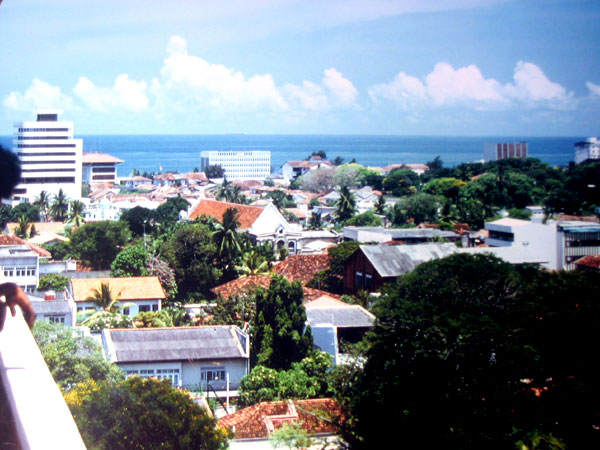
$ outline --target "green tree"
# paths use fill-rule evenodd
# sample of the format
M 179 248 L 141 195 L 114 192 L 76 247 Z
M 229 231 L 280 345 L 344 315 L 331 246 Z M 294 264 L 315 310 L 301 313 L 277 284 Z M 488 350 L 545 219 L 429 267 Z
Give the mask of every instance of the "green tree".
M 105 311 L 113 313 L 119 311 L 119 306 L 117 305 L 121 292 L 115 293 L 111 290 L 108 282 L 102 282 L 98 288 L 93 289 L 91 295 L 86 298 L 85 301 L 93 302 L 94 303 Z
M 4 229 L 6 226 L 6 224 L 10 222 L 12 218 L 12 209 L 9 205 L 1 204 L 0 205 L 0 228 Z
M 395 196 L 403 196 L 410 195 L 416 192 L 419 184 L 419 175 L 408 169 L 399 169 L 393 171 L 383 179 L 383 189 Z
M 212 237 L 212 231 L 208 225 L 197 223 L 190 223 L 179 227 L 161 246 L 162 257 L 166 260 L 174 272 L 179 294 L 184 298 L 189 298 L 195 296 L 201 296 L 205 298 L 210 295 L 210 289 L 216 285 L 222 274 L 221 270 L 215 265 L 218 249 Z
M 209 165 L 205 168 L 204 172 L 207 178 L 223 178 L 225 175 L 225 170 L 219 165 Z
M 252 276 L 266 273 L 270 270 L 270 265 L 267 259 L 254 250 L 252 250 L 243 254 L 240 265 L 236 267 L 237 271 L 244 276 Z
M 40 222 L 40 208 L 34 204 L 28 203 L 20 203 L 12 209 L 12 214 L 9 222 L 16 222 L 20 216 L 25 215 L 29 222 Z
M 29 237 L 28 228 L 29 230 L 30 224 L 30 223 L 26 215 L 22 215 L 18 217 L 18 227 L 15 228 L 15 233 L 18 237 L 25 238 L 25 239 Z
M 342 186 L 339 191 L 340 198 L 337 201 L 335 207 L 335 213 L 338 223 L 343 223 L 347 220 L 354 216 L 356 209 L 356 201 L 353 195 L 350 191 L 348 187 Z
M 101 221 L 86 224 L 76 229 L 70 236 L 72 253 L 78 258 L 82 260 L 89 266 L 97 270 L 108 270 L 117 255 L 130 239 L 130 233 L 126 224 L 122 222 Z
M 313 211 L 309 219 L 308 228 L 312 230 L 317 230 L 322 229 L 323 225 L 322 214 Z
M 148 259 L 147 267 L 148 271 L 148 275 L 157 276 L 165 292 L 167 302 L 172 303 L 175 299 L 178 293 L 178 287 L 176 281 L 174 270 L 169 266 L 168 262 L 155 255 L 150 255 Z
M 49 290 L 61 291 L 66 289 L 69 284 L 69 278 L 68 278 L 61 274 L 48 274 L 40 277 L 38 284 L 38 289 L 42 291 Z
M 274 431 L 269 439 L 271 444 L 275 448 L 286 447 L 291 450 L 296 449 L 303 449 L 312 447 L 314 444 L 314 439 L 309 436 L 306 430 L 304 430 L 302 422 L 284 422 L 278 429 Z
M 134 236 L 142 236 L 145 234 L 152 234 L 155 228 L 156 215 L 155 211 L 139 206 L 127 210 L 122 213 L 119 219 L 121 221 L 127 223 L 129 229 Z
M 148 253 L 142 244 L 138 244 L 127 247 L 119 253 L 117 255 L 111 265 L 111 277 L 131 277 L 148 276 L 149 272 L 148 267 L 149 257 Z
M 223 215 L 222 222 L 215 225 L 215 230 L 213 233 L 213 238 L 217 247 L 217 253 L 222 262 L 225 267 L 231 266 L 233 262 L 239 255 L 241 251 L 240 239 L 237 230 L 240 226 L 237 218 L 239 213 L 239 211 L 235 208 L 228 208 Z
M 72 249 L 70 241 L 59 241 L 43 247 L 50 252 L 53 260 L 58 261 L 63 261 L 69 258 L 73 257 L 74 250 Z
M 83 202 L 79 200 L 74 200 L 70 202 L 69 221 L 74 227 L 78 227 L 82 225 L 85 221 L 83 214 L 85 210 L 85 206 Z
M 196 449 L 217 450 L 226 449 L 229 436 L 227 431 L 217 426 L 217 420 L 195 404 L 187 393 L 172 387 L 169 381 L 150 378 L 131 377 L 118 383 L 102 382 L 89 382 L 79 385 L 64 397 L 74 417 L 87 448 L 92 449 L 102 449 L 109 448 L 117 450 L 148 449 Z
M 302 303 L 304 295 L 302 286 L 299 282 L 289 283 L 283 276 L 275 275 L 272 279 L 268 290 L 258 288 L 256 292 L 256 314 L 252 332 L 252 346 L 253 364 L 258 364 L 277 369 L 288 369 L 293 362 L 299 361 L 306 356 L 312 345 L 312 336 L 310 329 L 306 327 L 306 312 Z
M 53 324 L 42 321 L 36 321 L 32 332 L 41 353 L 56 383 L 63 389 L 68 390 L 77 384 L 90 379 L 98 381 L 104 380 L 119 381 L 123 376 L 119 368 L 105 359 L 101 348 L 94 339 L 84 336 L 81 330 L 59 324 Z
M 179 215 L 181 211 L 187 211 L 190 205 L 186 200 L 180 197 L 176 197 L 172 198 L 168 198 L 166 202 L 162 204 L 156 209 L 155 214 L 156 219 L 160 224 L 164 225 L 168 225 L 176 223 L 179 219 Z
M 35 200 L 33 203 L 34 205 L 38 206 L 40 210 L 44 217 L 44 220 L 47 220 L 50 207 L 50 197 L 46 190 L 42 190 L 39 195 Z
M 61 188 L 56 195 L 55 195 L 50 208 L 50 212 L 55 220 L 63 222 L 66 219 L 68 210 L 69 204 L 68 198 Z
M 370 210 L 363 213 L 356 215 L 345 222 L 346 226 L 382 226 L 383 223 L 382 219 L 374 214 L 373 211 Z

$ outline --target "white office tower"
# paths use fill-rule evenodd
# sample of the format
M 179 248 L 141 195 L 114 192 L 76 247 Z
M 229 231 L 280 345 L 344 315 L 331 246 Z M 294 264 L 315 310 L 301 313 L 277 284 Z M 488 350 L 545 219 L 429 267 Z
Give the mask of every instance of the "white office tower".
M 61 110 L 38 110 L 36 121 L 31 121 L 15 123 L 16 130 L 13 143 L 13 149 L 20 159 L 22 172 L 21 182 L 13 192 L 13 202 L 28 202 L 33 203 L 42 191 L 46 191 L 51 199 L 62 189 L 68 200 L 81 199 L 82 171 L 82 139 L 73 139 L 73 122 L 57 120 Z
M 600 159 L 600 140 L 596 137 L 591 137 L 584 141 L 575 143 L 575 163 L 579 164 L 586 160 L 591 159 L 597 160 Z
M 253 151 L 201 151 L 201 171 L 205 171 L 206 167 L 210 165 L 217 165 L 222 167 L 225 172 L 225 177 L 229 180 L 263 180 L 269 176 L 271 171 L 271 155 L 270 151 Z
M 493 161 L 511 158 L 528 158 L 528 144 L 525 142 L 515 142 L 511 143 L 484 143 L 484 161 Z

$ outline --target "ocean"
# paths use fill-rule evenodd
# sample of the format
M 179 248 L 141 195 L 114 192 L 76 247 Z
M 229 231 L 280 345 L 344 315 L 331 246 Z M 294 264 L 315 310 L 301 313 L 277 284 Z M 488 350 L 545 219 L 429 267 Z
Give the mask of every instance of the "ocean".
M 270 150 L 272 170 L 277 173 L 285 161 L 305 159 L 313 152 L 323 150 L 331 161 L 338 156 L 349 162 L 354 158 L 361 165 L 382 167 L 394 163 L 425 163 L 439 155 L 447 168 L 466 162 L 481 161 L 485 142 L 529 142 L 529 155 L 553 165 L 567 165 L 574 157 L 574 143 L 585 139 L 585 137 L 448 137 L 412 136 L 344 135 L 273 135 L 229 134 L 224 135 L 91 135 L 75 136 L 83 139 L 84 152 L 108 153 L 125 161 L 118 166 L 118 176 L 127 176 L 136 168 L 142 172 L 155 172 L 172 170 L 184 173 L 200 167 L 200 152 L 204 150 Z M 7 148 L 12 148 L 12 136 L 0 136 L 0 144 Z

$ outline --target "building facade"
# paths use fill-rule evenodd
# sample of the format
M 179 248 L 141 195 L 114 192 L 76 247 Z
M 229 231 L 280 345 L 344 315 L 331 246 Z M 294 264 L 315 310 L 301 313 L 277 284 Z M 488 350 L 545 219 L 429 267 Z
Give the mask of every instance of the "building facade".
M 14 189 L 13 203 L 24 202 L 34 202 L 43 190 L 52 196 L 58 194 L 60 188 L 70 200 L 81 199 L 82 171 L 82 140 L 73 138 L 73 122 L 67 121 L 59 121 L 58 116 L 63 112 L 59 110 L 38 110 L 36 121 L 31 121 L 15 123 L 16 130 L 14 135 L 13 148 L 21 163 L 22 175 L 21 183 Z
M 527 158 L 529 155 L 527 142 L 519 142 L 515 143 L 484 143 L 484 161 L 493 161 L 511 158 Z
M 591 137 L 586 140 L 587 141 L 577 142 L 574 147 L 575 155 L 575 163 L 579 164 L 589 159 L 593 159 L 596 160 L 600 159 L 600 140 L 596 137 Z
M 271 171 L 271 151 L 255 151 L 205 151 L 201 152 L 201 171 L 204 172 L 209 165 L 217 165 L 222 167 L 225 172 L 225 177 L 229 180 L 242 180 L 251 179 L 262 180 L 268 177 Z
M 116 183 L 117 179 L 117 170 L 116 165 L 124 161 L 110 155 L 99 153 L 84 153 L 82 157 L 82 182 L 89 185 L 97 183 L 104 183 L 108 182 L 112 183 Z

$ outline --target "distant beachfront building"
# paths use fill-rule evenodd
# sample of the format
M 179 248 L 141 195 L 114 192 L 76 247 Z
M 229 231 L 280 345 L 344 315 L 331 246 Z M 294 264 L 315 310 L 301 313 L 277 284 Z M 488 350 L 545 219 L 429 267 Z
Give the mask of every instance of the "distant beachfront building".
M 225 172 L 225 177 L 229 180 L 245 180 L 249 179 L 262 180 L 268 177 L 271 171 L 271 151 L 255 151 L 201 151 L 201 171 L 204 172 L 209 165 L 217 165 L 222 167 Z
M 575 143 L 575 163 L 579 164 L 586 160 L 590 159 L 594 159 L 596 160 L 600 159 L 600 140 L 596 137 L 591 137 L 584 141 Z
M 515 143 L 484 143 L 484 161 L 493 161 L 511 158 L 528 158 L 528 144 L 525 142 L 519 142 Z
M 99 183 L 105 183 L 107 182 L 116 183 L 117 177 L 117 170 L 116 165 L 124 161 L 107 154 L 99 153 L 84 153 L 82 159 L 82 182 L 89 185 Z
M 13 142 L 13 149 L 19 158 L 21 164 L 22 174 L 21 182 L 14 190 L 13 203 L 24 202 L 34 202 L 39 195 L 41 191 L 46 191 L 52 197 L 61 189 L 70 200 L 81 198 L 82 173 L 82 139 L 73 139 L 73 121 L 59 121 L 58 117 L 62 110 L 39 110 L 35 121 L 18 122 L 14 125 L 16 129 Z

